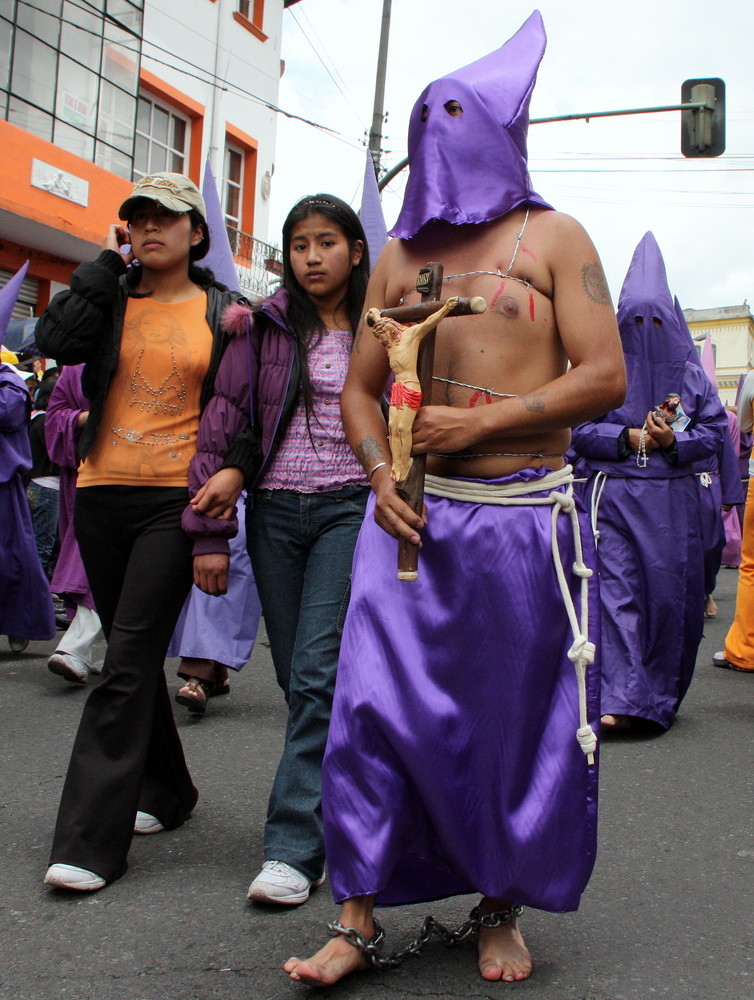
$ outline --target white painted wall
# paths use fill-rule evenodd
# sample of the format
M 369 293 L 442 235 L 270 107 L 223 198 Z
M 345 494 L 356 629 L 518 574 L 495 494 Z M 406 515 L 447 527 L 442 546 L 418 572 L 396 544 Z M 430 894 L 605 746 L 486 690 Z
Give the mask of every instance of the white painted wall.
M 202 164 L 210 152 L 213 173 L 220 184 L 225 136 L 225 123 L 229 122 L 258 141 L 255 213 L 253 237 L 268 242 L 269 202 L 261 192 L 265 171 L 273 171 L 277 121 L 278 115 L 251 97 L 238 93 L 234 86 L 273 104 L 277 104 L 279 87 L 283 0 L 265 0 L 263 31 L 269 37 L 264 43 L 232 18 L 237 5 L 233 0 L 146 0 L 144 14 L 144 39 L 142 67 L 207 108 L 203 139 Z M 213 87 L 205 73 L 217 75 L 230 86 Z M 169 51 L 158 51 L 151 42 Z

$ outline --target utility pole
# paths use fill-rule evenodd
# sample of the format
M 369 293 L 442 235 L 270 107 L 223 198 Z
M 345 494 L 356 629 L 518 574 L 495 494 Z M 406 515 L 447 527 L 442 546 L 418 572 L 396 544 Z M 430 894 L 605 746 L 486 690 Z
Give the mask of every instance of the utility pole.
M 375 170 L 375 176 L 379 180 L 382 137 L 382 129 L 384 118 L 384 96 L 392 0 L 383 0 L 383 7 L 375 90 L 372 125 L 369 135 L 369 146 Z

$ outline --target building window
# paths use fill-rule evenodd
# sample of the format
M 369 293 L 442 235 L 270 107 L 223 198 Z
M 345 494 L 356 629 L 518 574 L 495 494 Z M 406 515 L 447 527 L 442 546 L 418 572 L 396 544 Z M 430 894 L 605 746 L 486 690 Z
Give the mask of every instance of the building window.
M 261 41 L 267 41 L 267 36 L 263 33 L 264 0 L 237 0 L 236 10 L 234 14 L 234 19 L 253 34 Z
M 180 173 L 188 173 L 186 168 L 190 139 L 190 120 L 168 105 L 160 102 L 150 95 L 143 94 L 139 97 L 136 128 L 136 138 L 134 150 L 134 180 L 157 171 L 170 171 Z
M 75 0 L 45 0 L 44 4 L 0 2 L 0 56 L 0 117 L 130 180 L 132 174 L 133 138 L 140 56 L 143 0 L 99 0 L 85 5 Z
M 244 153 L 239 149 L 229 145 L 226 149 L 223 181 L 224 187 L 224 209 L 226 225 L 231 229 L 239 231 L 243 230 L 242 221 L 242 200 L 244 177 Z

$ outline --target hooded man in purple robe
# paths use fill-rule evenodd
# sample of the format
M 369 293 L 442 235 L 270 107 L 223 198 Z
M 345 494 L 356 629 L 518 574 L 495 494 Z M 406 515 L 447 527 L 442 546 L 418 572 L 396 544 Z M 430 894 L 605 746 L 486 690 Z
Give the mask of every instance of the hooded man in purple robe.
M 726 542 L 724 515 L 726 509 L 735 516 L 734 506 L 743 503 L 744 496 L 740 481 L 738 465 L 738 444 L 734 445 L 730 428 L 733 415 L 725 411 L 728 426 L 721 451 L 693 464 L 699 490 L 704 558 L 705 617 L 711 618 L 717 615 L 718 608 L 713 596 Z M 701 352 L 701 366 L 717 393 L 717 378 L 710 335 L 708 333 Z M 691 336 L 677 298 L 674 302 L 681 327 Z
M 694 345 L 677 312 L 668 287 L 663 259 L 653 234 L 647 233 L 636 248 L 620 295 L 617 314 L 628 375 L 628 389 L 624 404 L 574 429 L 573 447 L 586 461 L 591 474 L 585 492 L 598 542 L 602 612 L 602 727 L 626 729 L 641 719 L 669 729 L 690 683 L 703 628 L 704 590 L 704 550 L 695 463 L 717 457 L 725 440 L 727 421 L 716 391 L 703 370 Z
M 29 431 L 31 400 L 25 382 L 10 365 L 0 362 L 0 635 L 8 635 L 11 652 L 22 652 L 30 640 L 47 640 L 55 635 L 54 611 L 47 580 L 38 557 L 24 480 L 32 465 Z
M 342 400 L 344 427 L 374 490 L 356 549 L 323 780 L 323 813 L 329 877 L 342 914 L 331 941 L 307 962 L 292 957 L 283 968 L 296 981 L 326 986 L 367 965 L 368 942 L 380 933 L 372 909 L 480 891 L 479 968 L 484 979 L 511 981 L 528 978 L 533 964 L 516 922 L 521 903 L 558 912 L 576 909 L 594 863 L 596 843 L 596 773 L 594 726 L 598 719 L 599 674 L 594 661 L 598 600 L 588 522 L 572 496 L 572 475 L 564 460 L 572 426 L 622 402 L 625 376 L 613 309 L 597 253 L 579 223 L 554 211 L 533 191 L 526 165 L 528 105 L 546 39 L 538 11 L 501 49 L 429 85 L 414 106 L 409 131 L 410 176 L 400 217 L 370 279 L 365 308 L 417 302 L 416 275 L 428 261 L 441 261 L 445 275 L 441 297 L 481 295 L 489 305 L 484 315 L 443 319 L 437 330 L 432 395 L 415 414 L 412 454 L 427 454 L 426 520 L 405 503 L 392 480 L 390 447 L 380 404 L 390 368 L 385 350 L 368 329 L 357 334 Z M 398 538 L 422 545 L 418 580 L 407 584 L 396 579 Z

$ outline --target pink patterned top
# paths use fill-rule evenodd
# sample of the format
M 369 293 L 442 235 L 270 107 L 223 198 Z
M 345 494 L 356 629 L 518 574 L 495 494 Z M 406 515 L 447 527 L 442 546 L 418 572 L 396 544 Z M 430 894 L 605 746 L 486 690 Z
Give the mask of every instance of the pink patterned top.
M 259 485 L 260 489 L 272 490 L 283 489 L 306 493 L 336 490 L 345 485 L 368 485 L 365 473 L 347 443 L 340 415 L 340 398 L 347 371 L 353 339 L 350 331 L 332 330 L 326 332 L 309 353 L 309 370 L 312 387 L 312 407 L 308 428 L 303 398 L 299 401 L 273 460 Z

